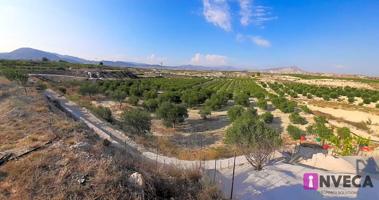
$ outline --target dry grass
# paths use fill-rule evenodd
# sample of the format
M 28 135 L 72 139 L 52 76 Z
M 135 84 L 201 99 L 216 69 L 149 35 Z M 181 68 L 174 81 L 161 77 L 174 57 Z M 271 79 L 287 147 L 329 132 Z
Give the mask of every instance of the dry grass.
M 234 151 L 230 150 L 232 149 L 226 145 L 215 147 L 193 148 L 186 148 L 175 144 L 171 141 L 169 137 L 160 137 L 152 136 L 150 137 L 135 137 L 134 140 L 138 143 L 149 149 L 153 152 L 155 152 L 158 150 L 159 154 L 171 157 L 175 157 L 182 160 L 209 160 L 225 158 L 231 157 L 234 155 Z M 158 149 L 156 148 L 158 144 Z
M 379 109 L 375 108 L 369 108 L 364 106 L 360 106 L 352 104 L 345 103 L 339 102 L 328 101 L 318 100 L 304 100 L 307 101 L 309 104 L 321 107 L 324 107 L 337 109 L 341 109 L 355 111 L 360 111 L 368 113 L 373 113 L 371 114 L 379 115 Z
M 323 116 L 329 119 L 335 120 L 335 121 L 344 123 L 349 124 L 359 129 L 370 132 L 371 131 L 370 128 L 367 123 L 363 121 L 361 122 L 354 122 L 346 120 L 343 118 L 336 117 L 330 114 L 318 111 L 313 111 L 314 114 L 318 116 Z
M 1 115 L 0 120 L 0 147 L 8 151 L 17 152 L 42 143 L 56 136 L 60 138 L 47 147 L 29 154 L 17 160 L 9 161 L 0 167 L 0 199 L 137 199 L 142 196 L 146 199 L 222 199 L 219 192 L 213 185 L 203 185 L 202 176 L 198 170 L 184 170 L 169 166 L 157 168 L 154 162 L 143 160 L 139 157 L 135 157 L 122 150 L 104 146 L 101 139 L 99 139 L 85 127 L 55 110 L 51 113 L 40 94 L 34 91 L 27 97 L 13 94 L 8 98 L 0 100 Z M 138 188 L 128 181 L 128 177 L 135 172 L 141 173 L 145 182 L 142 188 Z M 85 180 L 83 184 L 79 183 L 80 178 Z

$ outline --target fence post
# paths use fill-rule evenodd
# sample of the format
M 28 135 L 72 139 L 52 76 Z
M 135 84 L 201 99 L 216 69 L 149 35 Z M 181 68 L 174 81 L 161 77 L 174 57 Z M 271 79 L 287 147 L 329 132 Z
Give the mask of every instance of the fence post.
M 214 172 L 213 179 L 213 183 L 215 183 L 216 173 L 216 161 L 217 161 L 215 158 L 214 163 Z
M 234 184 L 235 168 L 236 156 L 236 151 L 234 154 L 233 172 L 232 177 L 232 183 L 231 187 L 230 200 L 234 199 L 233 198 L 233 194 Z

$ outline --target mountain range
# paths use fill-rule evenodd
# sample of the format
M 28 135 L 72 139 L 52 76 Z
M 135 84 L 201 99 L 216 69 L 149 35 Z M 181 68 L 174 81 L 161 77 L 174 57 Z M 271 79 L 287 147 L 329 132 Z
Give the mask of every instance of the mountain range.
M 169 66 L 154 65 L 150 64 L 133 62 L 125 61 L 106 61 L 108 60 L 98 61 L 88 60 L 73 56 L 67 55 L 63 55 L 31 48 L 20 48 L 13 51 L 5 53 L 0 53 L 0 59 L 11 60 L 42 60 L 44 57 L 51 61 L 64 61 L 72 63 L 85 64 L 97 64 L 101 61 L 105 66 L 120 67 L 128 67 L 151 68 L 159 68 L 179 70 L 201 70 L 224 71 L 247 71 L 248 69 L 240 67 L 234 66 L 217 66 L 209 67 L 211 66 L 191 65 Z M 261 70 L 253 70 L 249 69 L 249 71 L 259 71 L 271 73 L 295 73 L 297 74 L 306 72 L 298 67 L 292 66 L 294 67 L 285 67 L 273 68 Z

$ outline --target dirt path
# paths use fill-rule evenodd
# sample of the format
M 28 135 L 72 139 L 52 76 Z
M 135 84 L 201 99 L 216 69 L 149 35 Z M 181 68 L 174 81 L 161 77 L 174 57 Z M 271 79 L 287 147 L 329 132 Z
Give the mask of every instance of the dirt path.
M 157 154 L 156 153 L 147 151 L 144 147 L 136 143 L 127 136 L 122 132 L 114 128 L 109 124 L 98 118 L 91 113 L 86 109 L 79 106 L 75 103 L 66 99 L 65 97 L 49 89 L 44 92 L 44 94 L 49 101 L 52 102 L 62 110 L 70 115 L 75 119 L 84 123 L 91 129 L 100 137 L 104 139 L 111 141 L 114 145 L 132 150 L 134 150 L 139 153 L 143 156 L 148 159 L 155 160 L 162 164 L 173 164 L 177 166 L 181 166 L 187 168 L 195 167 L 200 166 L 205 169 L 214 169 L 215 164 L 218 169 L 227 168 L 231 166 L 233 162 L 233 158 L 222 159 L 218 160 L 208 160 L 204 161 L 198 160 L 192 161 L 184 160 L 180 160 L 173 157 L 169 157 Z M 244 156 L 238 156 L 236 159 L 236 165 L 242 165 L 248 163 Z

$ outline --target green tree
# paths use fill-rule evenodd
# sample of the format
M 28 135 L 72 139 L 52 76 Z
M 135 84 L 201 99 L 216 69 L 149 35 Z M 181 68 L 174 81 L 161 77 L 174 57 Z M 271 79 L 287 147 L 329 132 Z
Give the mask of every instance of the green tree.
M 227 93 L 221 92 L 220 92 L 216 94 L 213 94 L 210 98 L 206 100 L 205 105 L 209 107 L 213 110 L 216 110 L 221 108 L 225 105 L 226 105 L 229 98 Z
M 79 91 L 82 95 L 87 95 L 91 97 L 98 92 L 98 89 L 96 84 L 89 83 L 85 83 L 81 85 Z
M 185 122 L 183 121 L 188 117 L 188 113 L 187 110 L 185 106 L 181 104 L 174 104 L 169 102 L 165 102 L 161 104 L 156 111 L 157 117 L 163 120 L 164 124 L 169 127 L 175 127 L 175 125 L 181 122 Z
M 150 112 L 155 112 L 155 111 L 158 107 L 158 100 L 156 99 L 148 99 L 144 101 L 143 106 L 144 108 Z
M 232 107 L 227 111 L 228 118 L 229 118 L 231 122 L 235 121 L 238 117 L 242 116 L 242 115 L 245 111 L 244 107 L 240 105 L 236 105 Z
M 229 144 L 233 144 L 237 146 L 244 154 L 249 163 L 257 170 L 262 170 L 265 165 L 271 160 L 272 156 L 276 149 L 280 146 L 281 142 L 280 134 L 273 129 L 269 127 L 263 122 L 254 118 L 248 118 L 242 117 L 234 121 L 231 127 L 228 128 L 225 137 L 225 142 Z
M 128 99 L 128 103 L 130 103 L 130 104 L 135 106 L 138 105 L 139 99 L 137 96 L 129 96 Z
M 112 94 L 112 99 L 114 99 L 114 100 L 119 102 L 119 106 L 121 109 L 122 103 L 123 102 L 127 95 L 128 94 L 124 91 L 119 89 L 115 91 Z
M 233 96 L 234 103 L 238 105 L 247 106 L 249 105 L 249 97 L 246 93 L 240 92 L 239 93 L 235 93 Z
M 151 118 L 149 113 L 140 109 L 131 109 L 133 110 L 128 110 L 123 113 L 122 116 L 122 122 L 123 126 L 130 130 L 132 133 L 141 135 L 146 134 L 150 131 L 151 123 Z
M 193 107 L 199 104 L 200 103 L 201 103 L 202 98 L 199 92 L 197 91 L 187 91 L 181 96 L 181 100 L 182 99 L 184 103 L 190 107 Z

